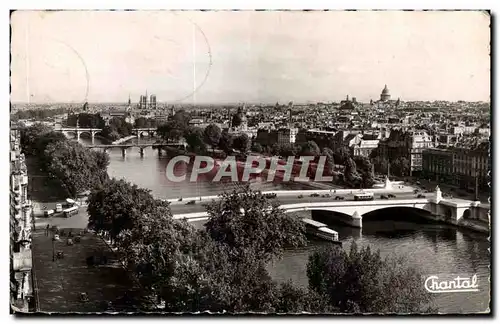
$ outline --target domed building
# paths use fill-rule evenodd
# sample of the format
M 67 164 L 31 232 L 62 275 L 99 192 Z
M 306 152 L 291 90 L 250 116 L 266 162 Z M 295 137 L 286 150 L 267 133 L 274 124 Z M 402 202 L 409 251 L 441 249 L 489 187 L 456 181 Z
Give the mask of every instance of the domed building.
M 391 96 L 388 87 L 387 89 L 387 85 L 386 84 L 382 91 L 380 97 L 380 101 L 385 102 L 390 100 L 391 98 Z

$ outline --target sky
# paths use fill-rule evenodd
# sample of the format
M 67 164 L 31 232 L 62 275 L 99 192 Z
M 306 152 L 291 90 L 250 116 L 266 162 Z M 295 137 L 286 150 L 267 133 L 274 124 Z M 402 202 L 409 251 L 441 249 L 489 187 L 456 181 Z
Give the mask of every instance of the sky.
M 158 102 L 177 103 L 287 103 L 291 101 L 298 103 L 340 101 L 347 95 L 361 101 L 378 100 L 383 87 L 386 83 L 393 98 L 405 101 L 419 100 L 486 101 L 490 100 L 490 17 L 483 12 L 337 11 L 296 12 L 276 11 L 206 11 L 64 11 L 60 12 L 18 11 L 11 16 L 11 101 L 16 102 L 48 103 L 53 102 L 126 102 L 130 96 L 132 102 L 138 102 L 141 94 L 156 94 Z

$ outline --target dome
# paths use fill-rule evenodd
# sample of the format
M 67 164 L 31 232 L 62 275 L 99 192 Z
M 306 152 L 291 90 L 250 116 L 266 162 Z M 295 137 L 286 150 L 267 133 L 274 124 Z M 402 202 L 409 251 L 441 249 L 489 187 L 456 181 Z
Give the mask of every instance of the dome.
M 387 86 L 386 84 L 383 90 L 382 89 L 382 94 L 388 94 L 389 92 L 389 88 L 388 90 Z

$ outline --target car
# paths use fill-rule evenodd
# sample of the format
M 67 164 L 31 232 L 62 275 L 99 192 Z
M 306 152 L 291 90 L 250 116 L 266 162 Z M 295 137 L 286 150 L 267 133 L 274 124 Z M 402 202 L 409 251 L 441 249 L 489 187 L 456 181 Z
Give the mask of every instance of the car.
M 63 209 L 62 204 L 58 203 L 57 205 L 56 203 L 55 212 L 59 213 L 63 211 Z
M 322 195 L 323 198 L 327 198 L 331 197 L 330 194 L 326 194 Z
M 189 201 L 185 204 L 188 205 L 192 205 L 196 204 L 196 201 L 194 200 L 190 200 L 192 201 Z
M 299 195 L 298 197 L 299 199 L 303 198 L 303 195 Z
M 277 196 L 277 194 L 275 193 L 267 193 L 269 194 L 264 194 L 264 197 L 270 199 L 276 198 Z
M 54 214 L 54 210 L 52 209 L 48 210 L 45 210 L 44 215 L 45 217 L 49 217 L 53 215 Z
M 389 198 L 395 198 L 397 197 L 393 194 L 389 194 L 388 197 Z
M 426 196 L 422 194 L 420 194 L 416 197 L 419 198 L 426 198 Z
M 320 197 L 320 195 L 316 193 L 314 193 L 309 196 L 311 197 Z
M 336 196 L 335 199 L 336 200 L 344 200 L 344 197 L 340 196 Z
M 418 194 L 420 190 L 419 189 L 415 189 L 414 192 L 414 194 Z
M 380 199 L 390 199 L 385 195 L 380 195 Z

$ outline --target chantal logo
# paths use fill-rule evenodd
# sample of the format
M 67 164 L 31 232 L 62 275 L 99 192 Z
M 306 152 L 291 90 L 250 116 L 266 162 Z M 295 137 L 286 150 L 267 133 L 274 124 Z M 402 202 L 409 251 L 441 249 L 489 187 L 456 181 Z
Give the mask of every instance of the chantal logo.
M 438 276 L 434 275 L 427 278 L 425 282 L 425 288 L 428 292 L 433 293 L 440 293 L 463 292 L 479 292 L 478 278 L 476 274 L 471 277 L 461 277 L 459 276 L 455 277 L 451 280 L 440 280 Z

